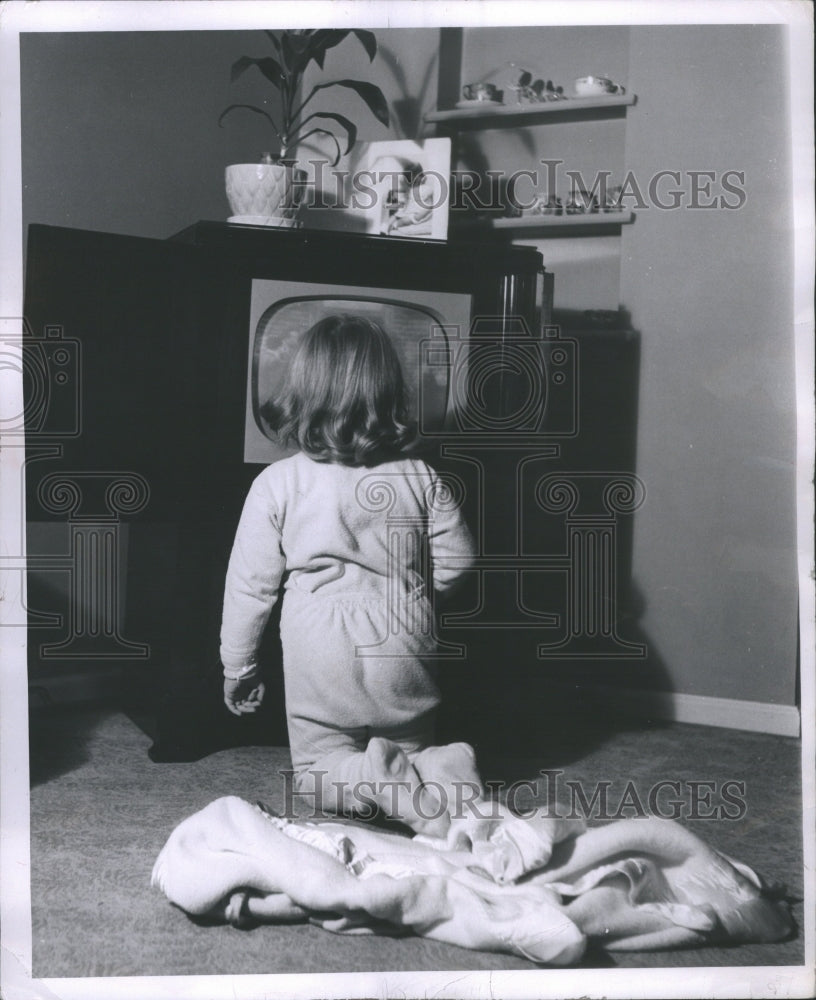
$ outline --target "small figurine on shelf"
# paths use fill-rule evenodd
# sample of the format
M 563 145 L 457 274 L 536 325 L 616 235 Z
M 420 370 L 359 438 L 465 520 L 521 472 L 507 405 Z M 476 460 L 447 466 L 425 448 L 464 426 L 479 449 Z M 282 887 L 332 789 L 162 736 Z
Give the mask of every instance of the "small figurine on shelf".
M 561 200 L 554 195 L 541 195 L 536 198 L 533 204 L 529 209 L 529 214 L 546 215 L 554 215 L 559 216 L 563 214 L 563 206 Z
M 539 78 L 534 80 L 532 74 L 526 70 L 522 70 L 515 84 L 509 86 L 517 94 L 517 103 L 541 103 L 551 101 L 566 100 L 562 86 L 554 86 L 552 81 Z
M 497 88 L 494 84 L 487 82 L 478 82 L 476 83 L 466 84 L 463 88 L 462 92 L 465 103 L 479 102 L 493 104 L 499 104 L 503 103 L 503 91 Z
M 598 202 L 596 196 L 582 188 L 575 186 L 572 190 L 566 205 L 565 210 L 567 215 L 571 215 L 593 213 L 597 213 L 599 210 Z
M 606 190 L 604 202 L 602 211 L 607 213 L 620 212 L 623 210 L 621 202 L 622 193 L 623 189 L 621 185 L 616 185 Z

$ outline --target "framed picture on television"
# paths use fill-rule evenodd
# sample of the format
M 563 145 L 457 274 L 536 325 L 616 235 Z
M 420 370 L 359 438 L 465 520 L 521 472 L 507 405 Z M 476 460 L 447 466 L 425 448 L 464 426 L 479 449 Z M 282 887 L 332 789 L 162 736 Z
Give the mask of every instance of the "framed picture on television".
M 358 167 L 352 175 L 352 200 L 365 216 L 366 230 L 369 234 L 399 237 L 441 239 L 447 239 L 450 184 L 451 143 L 450 138 L 432 138 L 420 142 L 409 140 L 373 142 L 363 146 Z

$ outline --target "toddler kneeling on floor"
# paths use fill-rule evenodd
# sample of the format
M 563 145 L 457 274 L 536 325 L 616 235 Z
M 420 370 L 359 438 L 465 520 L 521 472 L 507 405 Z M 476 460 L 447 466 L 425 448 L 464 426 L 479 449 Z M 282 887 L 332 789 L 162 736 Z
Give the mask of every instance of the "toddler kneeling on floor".
M 372 804 L 418 833 L 436 837 L 447 836 L 455 803 L 486 802 L 473 751 L 467 743 L 434 746 L 433 723 L 440 696 L 434 677 L 435 642 L 429 585 L 439 594 L 449 591 L 473 561 L 472 538 L 447 485 L 423 460 L 410 456 L 416 433 L 407 417 L 406 392 L 397 354 L 387 334 L 375 323 L 359 316 L 339 315 L 322 319 L 303 335 L 290 369 L 288 387 L 270 419 L 281 440 L 295 444 L 300 452 L 265 469 L 252 484 L 237 530 L 226 579 L 221 641 L 225 704 L 236 716 L 255 711 L 265 695 L 257 664 L 257 650 L 272 608 L 282 588 L 281 633 L 287 719 L 296 790 L 330 812 L 352 814 Z

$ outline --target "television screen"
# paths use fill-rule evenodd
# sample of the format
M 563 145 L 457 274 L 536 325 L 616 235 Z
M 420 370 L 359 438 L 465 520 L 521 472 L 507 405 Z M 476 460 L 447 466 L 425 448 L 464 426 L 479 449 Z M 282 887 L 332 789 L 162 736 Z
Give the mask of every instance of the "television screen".
M 263 416 L 265 404 L 276 399 L 285 382 L 290 362 L 300 335 L 325 316 L 340 313 L 360 314 L 378 322 L 390 337 L 400 358 L 413 416 L 424 430 L 441 430 L 449 418 L 450 342 L 461 343 L 471 321 L 471 295 L 457 293 L 412 291 L 357 286 L 316 284 L 304 282 L 257 279 L 252 281 L 244 458 L 247 463 L 269 464 L 293 453 L 279 444 Z

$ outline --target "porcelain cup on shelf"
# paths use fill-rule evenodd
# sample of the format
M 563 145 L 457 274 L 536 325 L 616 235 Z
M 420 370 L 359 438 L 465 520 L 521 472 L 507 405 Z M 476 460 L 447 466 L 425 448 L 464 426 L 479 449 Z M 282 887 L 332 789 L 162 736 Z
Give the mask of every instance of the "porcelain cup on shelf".
M 593 76 L 588 76 L 579 78 L 574 81 L 574 88 L 576 96 L 581 97 L 600 96 L 604 95 L 625 94 L 625 88 L 616 84 L 609 78 Z
M 462 89 L 463 98 L 468 101 L 479 101 L 497 103 L 501 103 L 503 99 L 503 91 L 498 88 L 493 84 L 488 82 L 479 82 L 464 85 Z

